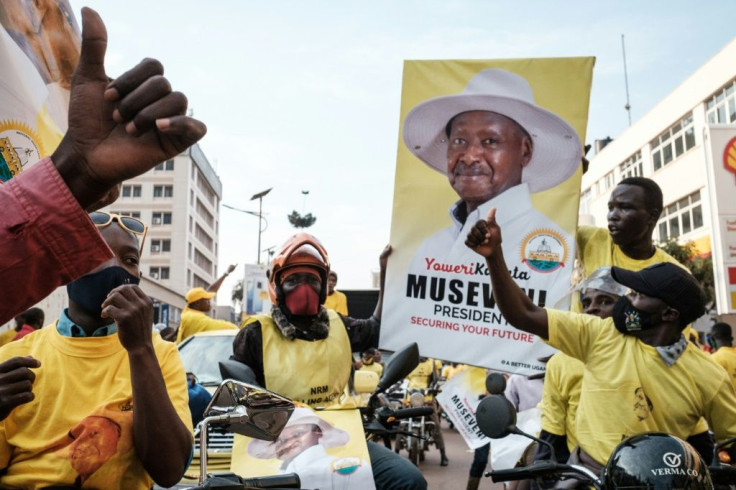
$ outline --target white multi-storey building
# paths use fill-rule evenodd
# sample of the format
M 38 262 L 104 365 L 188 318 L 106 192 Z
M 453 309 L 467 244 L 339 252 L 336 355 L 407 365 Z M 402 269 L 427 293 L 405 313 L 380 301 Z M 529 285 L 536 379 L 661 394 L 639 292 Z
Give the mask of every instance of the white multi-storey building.
M 722 156 L 713 154 L 709 138 L 709 127 L 719 125 L 722 130 L 732 125 L 736 136 L 736 40 L 733 40 L 652 109 L 594 156 L 582 181 L 580 209 L 581 223 L 606 226 L 607 203 L 613 187 L 622 179 L 629 176 L 643 176 L 655 180 L 662 189 L 664 197 L 664 209 L 655 231 L 655 241 L 663 241 L 676 236 L 681 243 L 693 241 L 702 255 L 713 253 L 716 281 L 729 279 L 724 271 L 730 259 L 721 252 L 716 206 L 719 199 L 736 200 L 736 180 L 732 181 L 731 196 L 717 195 L 713 181 L 713 166 L 723 167 Z M 733 305 L 719 304 L 718 311 L 722 313 L 734 310 Z
M 141 261 L 141 268 L 147 285 L 161 287 L 160 292 L 169 291 L 164 297 L 159 297 L 154 290 L 147 291 L 156 301 L 155 319 L 175 325 L 179 323 L 179 315 L 185 305 L 183 295 L 192 287 L 208 287 L 217 277 L 218 238 L 219 234 L 219 206 L 222 194 L 222 183 L 199 146 L 195 145 L 183 153 L 158 165 L 150 171 L 123 184 L 120 197 L 116 202 L 107 208 L 110 212 L 137 217 L 147 223 L 149 228 Z

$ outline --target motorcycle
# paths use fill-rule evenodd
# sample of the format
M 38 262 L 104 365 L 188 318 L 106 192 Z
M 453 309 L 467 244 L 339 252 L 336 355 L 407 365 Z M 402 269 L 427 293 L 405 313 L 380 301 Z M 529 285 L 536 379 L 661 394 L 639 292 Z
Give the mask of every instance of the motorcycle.
M 720 463 L 716 456 L 723 447 L 736 442 L 736 437 L 715 446 L 713 463 L 707 467 L 695 450 L 688 444 L 673 436 L 662 433 L 647 433 L 625 438 L 613 452 L 600 476 L 583 465 L 558 463 L 552 444 L 524 432 L 516 426 L 516 412 L 512 404 L 500 394 L 491 394 L 483 399 L 477 407 L 476 420 L 480 431 L 491 439 L 499 439 L 515 433 L 548 447 L 551 459 L 536 461 L 527 466 L 492 471 L 485 473 L 494 483 L 532 479 L 537 480 L 541 488 L 551 481 L 578 480 L 599 489 L 621 488 L 626 486 L 641 488 L 713 488 L 713 485 L 733 488 L 736 483 L 736 468 Z M 498 384 L 498 380 L 491 380 L 487 380 L 488 392 L 498 393 L 498 389 L 491 389 L 490 384 Z
M 276 440 L 296 407 L 290 400 L 277 394 L 256 386 L 255 377 L 249 367 L 236 361 L 220 361 L 220 370 L 224 381 L 215 393 L 205 412 L 205 418 L 199 431 L 200 477 L 200 488 L 226 488 L 236 490 L 248 488 L 300 488 L 301 483 L 297 474 L 282 475 L 245 479 L 233 473 L 208 473 L 207 460 L 208 435 L 213 427 L 221 431 L 226 431 L 268 441 Z M 367 439 L 389 436 L 396 433 L 396 427 L 401 419 L 426 414 L 426 409 L 405 409 L 393 410 L 382 402 L 386 390 L 397 381 L 405 377 L 418 364 L 418 347 L 414 343 L 396 352 L 385 368 L 382 377 L 375 386 L 366 406 L 360 410 Z
M 267 441 L 275 441 L 288 422 L 295 407 L 291 400 L 257 386 L 232 379 L 225 379 L 216 390 L 205 411 L 205 417 L 201 424 L 199 435 L 199 451 L 200 463 L 199 486 L 194 489 L 217 488 L 231 490 L 244 490 L 258 488 L 302 488 L 298 474 L 289 474 L 245 479 L 232 473 L 222 473 L 212 474 L 207 472 L 208 450 L 208 437 L 212 429 L 239 434 Z M 249 378 L 247 373 L 241 377 Z
M 425 394 L 423 390 L 413 390 L 405 404 L 412 408 L 423 408 L 422 415 L 406 419 L 401 421 L 399 433 L 396 438 L 394 449 L 396 454 L 405 449 L 408 453 L 408 459 L 415 465 L 424 460 L 424 454 L 434 442 L 434 431 L 437 430 L 431 416 L 434 410 L 431 404 L 427 404 L 425 398 Z

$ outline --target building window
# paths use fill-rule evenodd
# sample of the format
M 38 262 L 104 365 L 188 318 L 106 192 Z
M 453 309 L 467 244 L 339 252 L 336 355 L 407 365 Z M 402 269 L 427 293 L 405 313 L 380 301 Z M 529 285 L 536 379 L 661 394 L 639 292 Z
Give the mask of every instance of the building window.
M 123 185 L 121 193 L 122 197 L 130 197 L 137 198 L 141 197 L 141 185 Z
M 581 193 L 580 202 L 580 207 L 579 214 L 590 214 L 590 203 L 592 199 L 592 193 L 591 188 L 589 188 Z
M 173 197 L 173 185 L 155 185 L 153 189 L 153 198 L 168 197 Z
M 140 219 L 141 215 L 142 214 L 138 211 L 111 211 L 111 213 L 120 215 L 121 216 L 128 216 Z
M 171 252 L 171 240 L 167 239 L 160 240 L 156 238 L 155 240 L 151 240 L 151 244 L 150 248 L 152 254 Z
M 172 224 L 172 212 L 154 212 L 152 215 L 152 226 L 168 225 Z
M 197 198 L 196 209 L 198 215 L 210 228 L 214 228 L 214 218 L 212 214 L 208 211 L 203 203 Z
M 154 279 L 163 280 L 168 280 L 170 277 L 170 267 L 150 267 L 149 272 L 149 276 Z
M 195 273 L 193 273 L 192 287 L 201 287 L 205 289 L 209 288 L 209 283 Z
M 613 187 L 615 183 L 614 171 L 611 171 L 604 176 L 604 190 L 607 190 Z
M 155 170 L 158 171 L 173 171 L 174 169 L 174 160 L 172 159 L 173 160 L 168 160 L 165 162 L 159 163 L 159 164 L 155 166 Z
M 205 271 L 209 274 L 213 274 L 213 263 L 203 254 L 195 247 L 194 252 L 194 261 L 201 269 Z
M 210 203 L 211 205 L 216 206 L 216 195 L 205 179 L 198 179 L 197 184 L 198 189 L 201 191 Z
M 705 101 L 706 105 L 706 116 L 708 123 L 715 124 L 726 124 L 736 122 L 736 93 L 735 95 L 736 80 L 732 80 L 722 88 Z
M 653 170 L 656 171 L 667 165 L 687 151 L 695 146 L 695 135 L 693 123 L 692 113 L 690 113 L 656 138 L 650 142 L 653 165 Z
M 675 238 L 686 234 L 703 226 L 703 218 L 700 191 L 694 193 L 666 206 L 658 223 L 659 240 L 663 242 L 671 238 Z
M 622 179 L 632 177 L 639 177 L 643 176 L 643 165 L 641 155 L 641 151 L 637 151 L 636 153 L 631 156 L 626 160 L 619 166 Z
M 211 252 L 213 248 L 213 240 L 205 230 L 197 224 L 195 228 L 195 237 Z

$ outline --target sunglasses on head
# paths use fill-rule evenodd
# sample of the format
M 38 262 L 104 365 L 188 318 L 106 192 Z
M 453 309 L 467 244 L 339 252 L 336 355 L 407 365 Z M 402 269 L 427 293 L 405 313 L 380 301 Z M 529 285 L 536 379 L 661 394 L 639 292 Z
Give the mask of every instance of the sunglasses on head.
M 120 227 L 127 231 L 136 235 L 140 236 L 140 242 L 139 253 L 142 253 L 144 241 L 147 233 L 147 225 L 142 221 L 137 218 L 99 211 L 88 213 L 92 221 L 98 228 L 104 228 L 110 225 L 113 221 L 117 221 Z

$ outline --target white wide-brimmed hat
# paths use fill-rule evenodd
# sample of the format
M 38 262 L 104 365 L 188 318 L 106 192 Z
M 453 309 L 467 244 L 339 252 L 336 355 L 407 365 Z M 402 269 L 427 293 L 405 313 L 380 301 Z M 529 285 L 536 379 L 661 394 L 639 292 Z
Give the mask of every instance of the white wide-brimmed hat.
M 554 113 L 536 105 L 530 85 L 522 76 L 500 69 L 485 69 L 474 76 L 460 94 L 439 97 L 427 100 L 414 107 L 405 118 L 403 129 L 403 140 L 412 153 L 432 168 L 444 174 L 447 172 L 447 138 L 445 131 L 447 123 L 459 113 L 478 110 L 495 112 L 512 119 L 525 129 L 532 138 L 533 152 L 531 160 L 523 170 L 521 180 L 529 186 L 530 192 L 538 192 L 554 187 L 569 178 L 581 163 L 582 145 L 573 127 Z
M 297 407 L 284 428 L 291 427 L 297 425 L 315 425 L 319 426 L 322 432 L 322 436 L 318 441 L 325 449 L 342 446 L 348 443 L 350 436 L 346 431 L 335 427 L 323 419 L 317 416 L 312 410 L 307 408 Z M 276 457 L 275 446 L 275 441 L 271 442 L 255 439 L 250 442 L 247 449 L 250 456 L 262 459 L 271 459 Z

